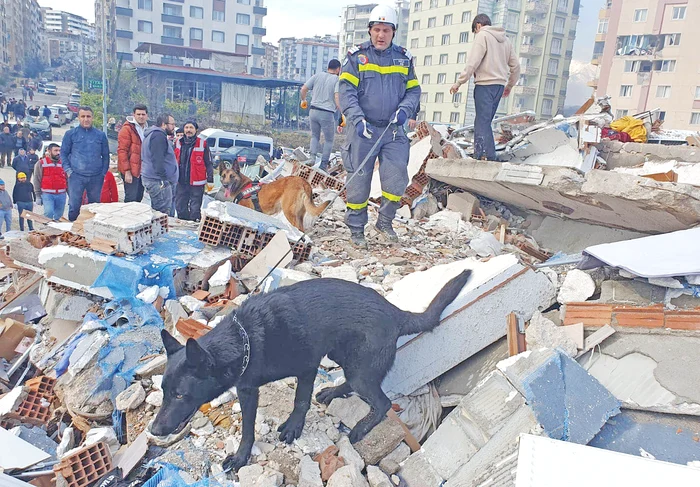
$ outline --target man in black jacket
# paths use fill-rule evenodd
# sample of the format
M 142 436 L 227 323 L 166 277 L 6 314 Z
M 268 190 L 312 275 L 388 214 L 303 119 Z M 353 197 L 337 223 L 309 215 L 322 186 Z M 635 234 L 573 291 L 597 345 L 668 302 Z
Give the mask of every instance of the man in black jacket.
M 143 185 L 151 200 L 151 205 L 153 209 L 174 217 L 174 198 L 175 188 L 179 179 L 178 165 L 172 145 L 167 137 L 175 132 L 175 120 L 170 114 L 160 114 L 156 120 L 156 124 L 146 130 L 142 147 L 141 158 L 142 162 L 141 173 Z

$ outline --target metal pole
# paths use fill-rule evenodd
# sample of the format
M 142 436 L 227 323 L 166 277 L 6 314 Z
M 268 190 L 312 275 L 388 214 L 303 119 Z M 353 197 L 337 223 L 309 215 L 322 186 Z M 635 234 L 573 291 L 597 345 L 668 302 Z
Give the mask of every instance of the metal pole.
M 107 93 L 106 70 L 106 36 L 107 22 L 106 1 L 102 0 L 103 26 L 101 43 L 102 41 L 102 82 L 103 104 L 103 121 L 102 128 L 103 132 L 107 133 Z
M 81 77 L 82 75 L 81 91 L 84 92 L 85 90 L 85 49 L 84 36 L 81 32 L 81 46 L 82 50 L 81 65 Z

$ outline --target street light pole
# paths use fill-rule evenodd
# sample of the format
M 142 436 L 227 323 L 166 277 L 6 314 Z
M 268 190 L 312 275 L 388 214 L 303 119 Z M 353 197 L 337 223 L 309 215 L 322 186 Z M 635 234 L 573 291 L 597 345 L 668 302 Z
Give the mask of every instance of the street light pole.
M 81 47 L 82 51 L 81 60 L 81 74 L 82 78 L 81 87 L 81 91 L 84 92 L 85 90 L 85 50 L 84 35 L 81 31 Z
M 103 21 L 101 41 L 102 45 L 102 82 L 103 104 L 103 132 L 107 133 L 107 93 L 106 70 L 106 36 L 107 22 L 106 1 L 102 0 L 102 7 Z

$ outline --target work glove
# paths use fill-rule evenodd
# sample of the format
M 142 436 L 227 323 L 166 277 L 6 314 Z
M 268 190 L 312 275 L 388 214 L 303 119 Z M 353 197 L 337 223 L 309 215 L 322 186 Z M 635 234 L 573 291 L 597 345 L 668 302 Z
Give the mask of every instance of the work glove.
M 339 123 L 339 127 L 345 127 L 346 125 L 346 117 L 343 115 L 341 115 Z
M 373 134 L 371 127 L 366 121 L 367 120 L 362 119 L 356 126 L 356 132 L 359 137 L 366 139 L 371 139 Z
M 308 107 L 308 102 L 306 100 L 302 100 L 300 104 L 300 107 L 303 109 L 307 109 Z
M 395 113 L 391 121 L 392 124 L 403 125 L 406 121 L 408 117 L 404 110 L 400 108 Z
M 214 188 L 214 184 L 212 183 L 207 183 L 205 186 L 205 192 L 211 192 Z

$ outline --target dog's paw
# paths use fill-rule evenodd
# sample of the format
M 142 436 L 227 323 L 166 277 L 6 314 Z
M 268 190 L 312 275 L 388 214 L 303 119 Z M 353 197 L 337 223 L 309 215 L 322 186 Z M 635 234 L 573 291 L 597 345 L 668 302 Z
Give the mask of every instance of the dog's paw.
M 232 470 L 236 472 L 241 468 L 245 466 L 248 462 L 248 456 L 241 456 L 237 455 L 231 455 L 226 458 L 223 463 L 223 467 L 226 472 Z
M 355 428 L 352 429 L 349 435 L 349 439 L 352 444 L 356 443 L 360 441 L 365 437 L 368 432 L 364 427 L 358 423 Z
M 290 444 L 297 438 L 301 437 L 304 426 L 304 419 L 298 420 L 292 417 L 290 417 L 286 422 L 281 425 L 278 429 L 280 433 L 280 440 L 289 444 Z
M 321 404 L 330 405 L 333 399 L 340 397 L 348 397 L 342 394 L 338 394 L 337 387 L 329 387 L 324 389 L 323 389 L 318 392 L 315 397 L 317 402 Z

